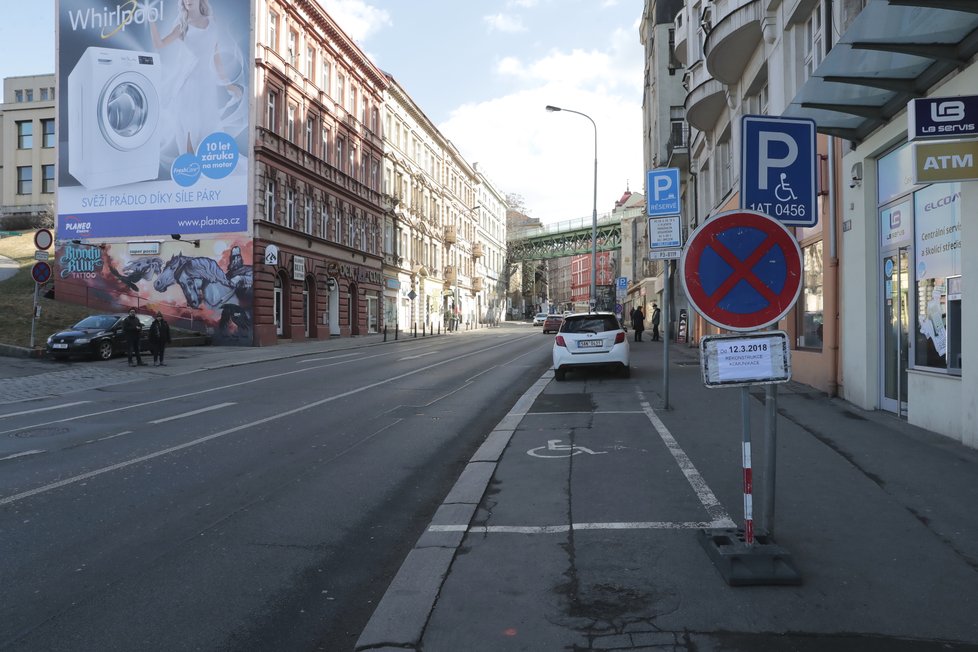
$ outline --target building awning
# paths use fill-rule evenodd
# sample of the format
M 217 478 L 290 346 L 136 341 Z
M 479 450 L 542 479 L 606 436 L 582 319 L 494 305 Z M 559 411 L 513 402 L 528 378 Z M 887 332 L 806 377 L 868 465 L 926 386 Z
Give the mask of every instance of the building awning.
M 925 96 L 932 87 L 947 75 L 968 65 L 978 51 L 978 3 L 973 0 L 868 0 L 866 6 L 802 87 L 784 112 L 783 116 L 812 118 L 819 132 L 859 142 L 903 110 L 911 99 Z

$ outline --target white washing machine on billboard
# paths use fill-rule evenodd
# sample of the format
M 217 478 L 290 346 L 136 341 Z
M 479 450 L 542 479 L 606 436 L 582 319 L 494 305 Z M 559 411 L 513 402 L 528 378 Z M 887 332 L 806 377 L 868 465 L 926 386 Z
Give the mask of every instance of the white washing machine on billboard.
M 154 53 L 90 47 L 84 53 L 68 77 L 68 121 L 69 173 L 85 187 L 95 189 L 154 179 L 158 178 L 160 162 L 160 100 L 158 90 L 162 78 L 159 55 Z

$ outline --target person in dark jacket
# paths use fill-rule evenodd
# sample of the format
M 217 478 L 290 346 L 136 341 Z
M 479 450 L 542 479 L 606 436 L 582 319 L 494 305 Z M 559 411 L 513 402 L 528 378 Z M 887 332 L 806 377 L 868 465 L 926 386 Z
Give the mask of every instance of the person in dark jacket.
M 642 334 L 644 330 L 644 318 L 645 318 L 643 310 L 641 306 L 636 307 L 632 315 L 632 324 L 635 331 L 634 340 L 636 342 L 642 341 Z
M 124 319 L 122 329 L 126 339 L 127 345 L 128 362 L 130 366 L 134 366 L 133 357 L 135 354 L 136 362 L 136 366 L 143 366 L 146 364 L 141 360 L 140 347 L 140 336 L 143 326 L 136 314 L 136 309 L 130 309 L 128 316 Z
M 652 326 L 652 341 L 660 341 L 660 333 L 659 329 L 661 316 L 661 312 L 657 304 L 653 303 L 651 320 Z
M 170 329 L 161 312 L 157 311 L 153 322 L 149 331 L 149 342 L 154 361 L 154 366 L 166 366 L 164 360 L 164 354 L 166 345 L 171 342 Z

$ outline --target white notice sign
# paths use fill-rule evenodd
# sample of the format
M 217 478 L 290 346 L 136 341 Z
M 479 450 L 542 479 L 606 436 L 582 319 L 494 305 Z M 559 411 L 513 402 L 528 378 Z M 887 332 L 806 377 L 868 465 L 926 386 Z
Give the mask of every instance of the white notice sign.
M 705 385 L 709 387 L 780 383 L 787 382 L 790 378 L 790 355 L 787 343 L 787 334 L 781 330 L 743 335 L 706 336 L 701 342 L 701 362 Z

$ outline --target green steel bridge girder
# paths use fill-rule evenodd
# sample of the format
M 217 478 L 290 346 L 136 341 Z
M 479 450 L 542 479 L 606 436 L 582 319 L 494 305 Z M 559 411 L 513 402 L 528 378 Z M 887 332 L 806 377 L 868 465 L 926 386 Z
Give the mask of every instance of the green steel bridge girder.
M 555 259 L 575 255 L 590 254 L 592 249 L 592 228 L 555 233 L 547 233 L 524 238 L 509 240 L 507 244 L 512 262 L 551 259 Z M 619 223 L 597 225 L 597 251 L 615 251 L 621 248 L 621 230 Z

